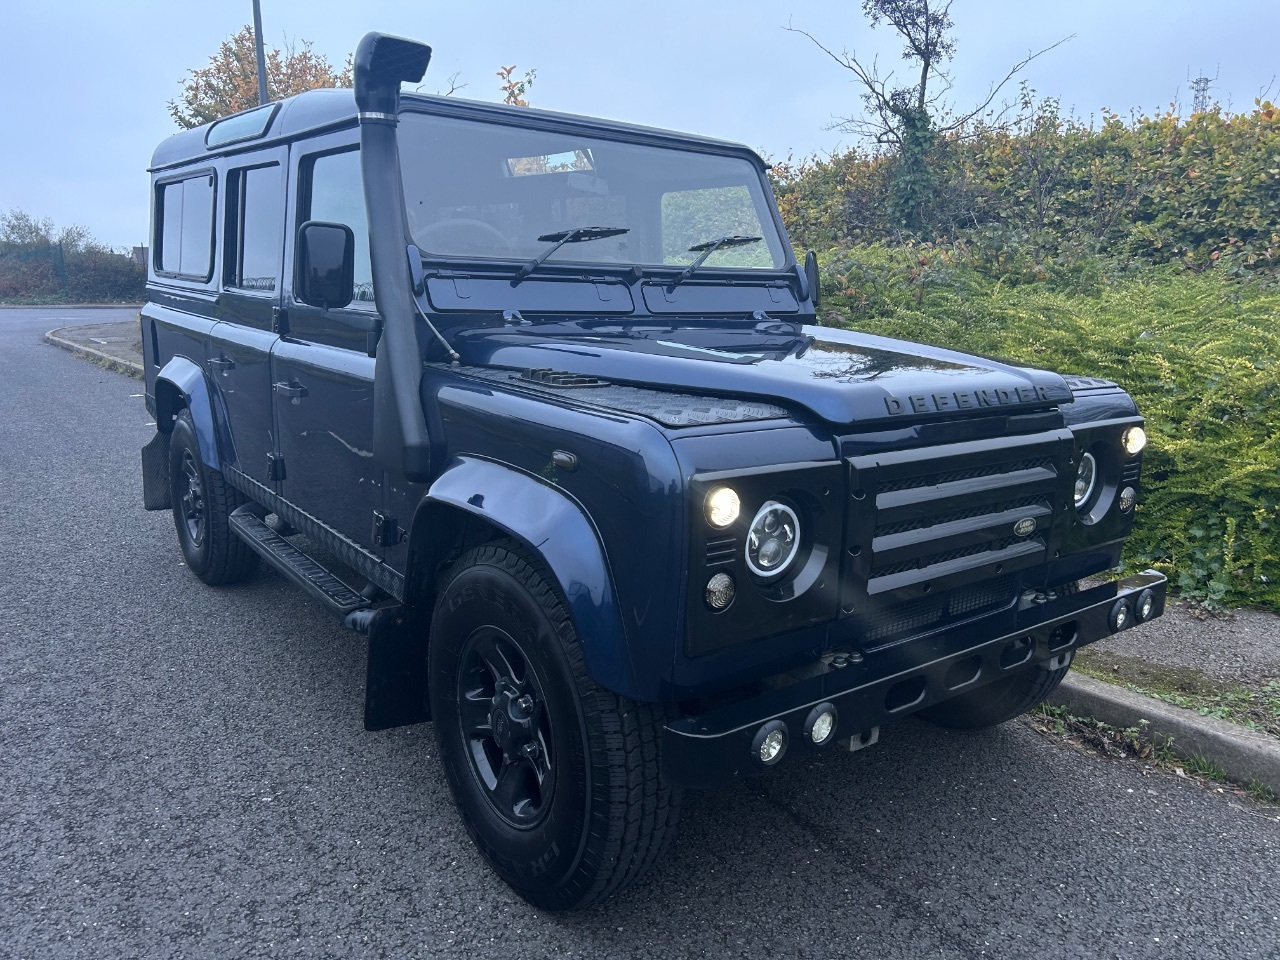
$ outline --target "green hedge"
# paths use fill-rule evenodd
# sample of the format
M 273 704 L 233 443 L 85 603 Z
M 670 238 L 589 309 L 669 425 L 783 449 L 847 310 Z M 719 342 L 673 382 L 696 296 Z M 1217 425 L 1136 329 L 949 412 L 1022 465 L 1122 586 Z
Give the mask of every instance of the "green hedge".
M 1012 285 L 985 278 L 953 251 L 916 247 L 866 246 L 832 252 L 824 258 L 822 321 L 1070 373 L 1110 378 L 1128 388 L 1146 418 L 1151 441 L 1145 456 L 1144 493 L 1125 561 L 1135 567 L 1154 566 L 1167 572 L 1184 594 L 1217 603 L 1280 607 L 1280 331 L 1280 290 L 1234 281 L 1221 270 L 1198 274 L 1171 267 L 1151 267 L 1120 274 L 1101 261 L 1089 268 L 1087 281 L 1068 286 L 1049 280 Z

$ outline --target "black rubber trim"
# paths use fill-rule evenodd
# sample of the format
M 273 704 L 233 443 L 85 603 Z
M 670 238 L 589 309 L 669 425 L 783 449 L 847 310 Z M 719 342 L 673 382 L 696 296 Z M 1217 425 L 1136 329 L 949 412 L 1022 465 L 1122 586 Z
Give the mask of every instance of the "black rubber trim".
M 260 504 L 333 554 L 346 565 L 402 603 L 405 598 L 405 582 L 402 574 L 389 567 L 367 550 L 307 513 L 294 506 L 263 485 L 229 465 L 223 472 L 228 482 L 254 501 Z

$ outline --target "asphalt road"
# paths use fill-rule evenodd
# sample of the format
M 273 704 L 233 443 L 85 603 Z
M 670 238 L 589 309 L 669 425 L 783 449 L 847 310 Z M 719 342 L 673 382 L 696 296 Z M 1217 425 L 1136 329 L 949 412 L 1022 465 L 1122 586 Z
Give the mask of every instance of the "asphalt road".
M 977 735 L 947 734 L 911 720 L 886 730 L 876 748 L 784 766 L 775 777 L 689 797 L 677 843 L 648 881 L 595 909 L 572 915 L 542 915 L 511 894 L 481 863 L 452 810 L 429 724 L 370 735 L 361 726 L 364 654 L 359 640 L 272 572 L 229 591 L 207 588 L 184 570 L 169 516 L 140 508 L 138 451 L 152 431 L 138 384 L 40 342 L 51 327 L 128 317 L 57 309 L 0 310 L 0 609 L 0 951 L 2 957 L 617 957 L 1090 957 L 1280 957 L 1280 824 L 1259 809 L 1184 781 L 1085 756 L 1045 740 L 1021 723 Z

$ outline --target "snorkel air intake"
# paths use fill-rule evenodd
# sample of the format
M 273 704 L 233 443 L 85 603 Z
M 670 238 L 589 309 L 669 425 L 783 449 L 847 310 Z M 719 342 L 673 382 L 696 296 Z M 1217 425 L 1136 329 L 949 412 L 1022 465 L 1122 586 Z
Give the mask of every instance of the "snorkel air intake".
M 382 326 L 376 349 L 374 391 L 374 458 L 383 468 L 412 482 L 426 482 L 431 476 L 430 443 L 420 396 L 423 349 L 418 337 L 407 251 L 408 237 L 397 144 L 399 94 L 401 82 L 417 83 L 423 78 L 431 55 L 430 46 L 377 32 L 364 35 L 354 56 L 354 85 L 360 131 L 360 158 L 370 237 L 370 252 L 375 302 Z

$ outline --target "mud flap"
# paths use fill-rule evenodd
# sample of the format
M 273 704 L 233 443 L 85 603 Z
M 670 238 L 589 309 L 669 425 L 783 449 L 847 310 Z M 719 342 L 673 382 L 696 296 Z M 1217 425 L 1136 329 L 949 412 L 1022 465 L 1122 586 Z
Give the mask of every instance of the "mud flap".
M 427 676 L 427 624 L 425 618 L 404 606 L 396 605 L 380 609 L 373 613 L 368 626 L 368 653 L 364 723 L 366 730 L 373 731 L 430 721 Z
M 144 509 L 151 511 L 172 509 L 169 472 L 169 462 L 171 434 L 157 432 L 150 442 L 141 449 L 142 463 L 143 499 Z

